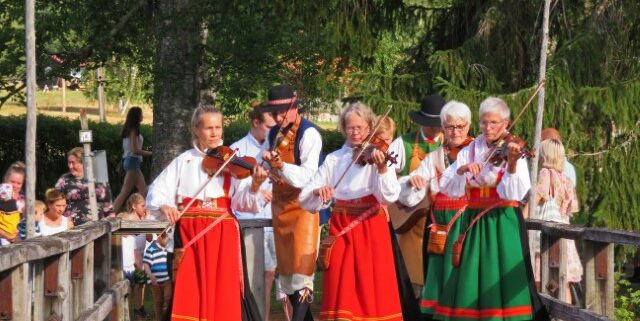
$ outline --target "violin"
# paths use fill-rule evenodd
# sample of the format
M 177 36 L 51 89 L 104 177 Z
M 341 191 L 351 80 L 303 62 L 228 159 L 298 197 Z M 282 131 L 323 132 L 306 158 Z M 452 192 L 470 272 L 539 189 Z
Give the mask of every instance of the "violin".
M 491 156 L 488 161 L 494 166 L 501 166 L 503 162 L 507 161 L 508 157 L 509 151 L 508 147 L 509 143 L 516 143 L 521 149 L 520 158 L 524 158 L 528 159 L 533 158 L 535 154 L 533 150 L 527 148 L 526 143 L 522 138 L 518 137 L 507 132 L 504 136 L 496 141 L 494 146 L 495 150 Z
M 220 168 L 230 156 L 234 154 L 234 150 L 226 146 L 221 146 L 208 150 L 202 164 L 203 169 L 208 175 L 212 175 L 220 169 Z M 250 177 L 255 167 L 258 166 L 255 158 L 248 156 L 239 157 L 235 156 L 223 170 L 223 173 L 226 173 L 237 179 L 242 179 Z M 279 182 L 279 178 L 273 175 L 268 176 L 276 183 Z
M 300 118 L 298 117 L 295 121 L 288 126 L 284 128 L 280 128 L 276 136 L 272 151 L 276 151 L 279 153 L 284 153 L 289 148 L 290 144 L 294 141 L 295 137 L 300 125 Z
M 393 164 L 397 164 L 397 156 L 394 151 L 388 152 L 389 145 L 386 141 L 379 137 L 380 136 L 376 134 L 371 137 L 369 144 L 367 145 L 362 153 L 360 153 L 360 149 L 362 149 L 362 146 L 358 146 L 354 148 L 354 159 L 358 155 L 360 156 L 354 160 L 357 165 L 364 166 L 367 164 L 373 164 L 374 162 L 372 154 L 374 150 L 379 150 L 383 153 L 385 157 L 385 161 L 389 163 L 388 167 Z

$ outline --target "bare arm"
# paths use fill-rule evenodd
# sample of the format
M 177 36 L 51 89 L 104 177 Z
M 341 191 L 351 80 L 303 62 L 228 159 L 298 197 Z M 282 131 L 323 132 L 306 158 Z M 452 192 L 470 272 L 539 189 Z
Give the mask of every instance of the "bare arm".
M 132 131 L 129 136 L 130 148 L 130 149 L 134 154 L 144 156 L 151 156 L 153 152 L 147 151 L 142 149 L 142 146 L 140 146 L 139 137 Z

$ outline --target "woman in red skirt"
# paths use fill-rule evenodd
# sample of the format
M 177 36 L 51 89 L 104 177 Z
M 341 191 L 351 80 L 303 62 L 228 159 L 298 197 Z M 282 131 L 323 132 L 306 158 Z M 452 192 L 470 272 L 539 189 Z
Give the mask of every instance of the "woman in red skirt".
M 175 282 L 174 297 L 171 309 L 171 320 L 178 321 L 211 320 L 260 320 L 254 301 L 246 281 L 239 225 L 231 209 L 247 212 L 258 212 L 262 198 L 258 192 L 260 185 L 266 177 L 266 172 L 259 167 L 254 171 L 252 179 L 237 180 L 226 174 L 221 174 L 212 179 L 203 168 L 203 161 L 209 152 L 222 144 L 222 114 L 218 109 L 198 107 L 194 112 L 192 119 L 192 130 L 194 147 L 175 158 L 163 171 L 150 186 L 147 201 L 147 207 L 172 223 L 177 222 L 175 235 L 176 263 L 179 263 Z M 191 199 L 195 199 L 180 218 L 180 210 L 188 205 Z
M 359 165 L 351 163 L 359 145 L 363 143 L 373 128 L 375 116 L 369 107 L 361 103 L 353 103 L 343 111 L 340 118 L 340 128 L 346 139 L 345 145 L 339 150 L 328 155 L 323 164 L 300 194 L 300 202 L 302 207 L 312 212 L 317 212 L 328 205 L 335 198 L 330 221 L 329 235 L 335 239 L 328 261 L 329 265 L 323 276 L 323 297 L 320 315 L 320 320 L 403 320 L 387 216 L 384 206 L 397 200 L 400 190 L 394 171 L 388 169 L 384 154 L 378 150 L 371 151 L 372 164 Z

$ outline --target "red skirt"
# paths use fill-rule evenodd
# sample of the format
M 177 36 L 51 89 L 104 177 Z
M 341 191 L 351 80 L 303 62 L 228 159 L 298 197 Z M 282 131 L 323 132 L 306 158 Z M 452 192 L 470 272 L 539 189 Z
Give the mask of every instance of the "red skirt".
M 332 249 L 329 269 L 323 273 L 323 295 L 320 316 L 320 320 L 403 320 L 400 301 L 388 222 L 383 210 L 368 217 L 360 224 L 336 240 Z M 330 219 L 330 235 L 336 235 L 359 216 L 358 214 L 377 204 L 361 203 L 356 206 L 360 209 L 340 207 L 342 202 L 338 201 Z
M 235 218 L 231 215 L 224 219 L 187 249 L 177 271 L 175 290 L 171 319 L 175 321 L 223 320 L 242 321 L 242 298 L 243 278 L 239 227 Z M 179 231 L 184 245 L 199 232 L 229 210 L 225 208 L 209 209 L 195 208 L 186 212 L 180 220 Z

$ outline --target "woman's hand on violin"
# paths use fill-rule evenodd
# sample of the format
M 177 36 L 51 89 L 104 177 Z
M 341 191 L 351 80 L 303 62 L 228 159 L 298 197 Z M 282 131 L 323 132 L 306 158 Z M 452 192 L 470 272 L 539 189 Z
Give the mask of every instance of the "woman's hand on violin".
M 167 205 L 162 205 L 160 208 L 160 212 L 166 217 L 169 222 L 173 224 L 174 223 L 179 219 L 180 215 L 180 213 L 177 208 Z
M 268 174 L 265 169 L 260 166 L 255 166 L 253 170 L 252 177 L 252 181 L 251 192 L 253 193 L 257 193 L 260 189 L 261 184 L 267 179 Z
M 457 173 L 458 175 L 462 175 L 467 172 L 471 173 L 472 176 L 475 177 L 481 172 L 482 168 L 481 164 L 477 163 L 471 163 L 462 166 L 458 168 Z
M 412 175 L 414 176 L 410 176 L 410 178 L 408 182 L 410 186 L 414 188 L 419 190 L 425 188 L 427 185 L 427 181 L 423 176 L 417 175 Z
M 381 151 L 377 149 L 374 149 L 371 154 L 373 161 L 377 168 L 379 174 L 384 174 L 387 170 L 387 162 L 385 154 Z
M 333 188 L 330 186 L 324 186 L 319 188 L 318 188 L 313 191 L 314 195 L 318 196 L 323 203 L 328 203 L 326 202 L 332 201 L 331 200 L 333 196 Z
M 516 164 L 519 158 L 521 158 L 522 152 L 522 147 L 518 144 L 514 142 L 511 142 L 507 145 L 508 151 L 507 159 L 508 163 L 508 172 L 513 174 L 516 170 Z

